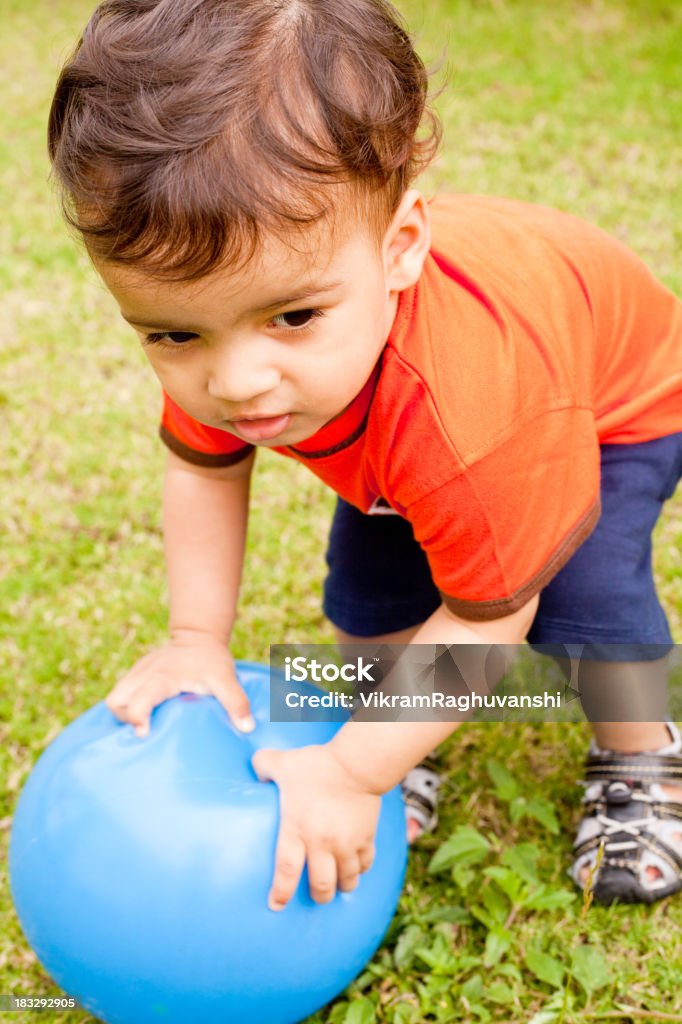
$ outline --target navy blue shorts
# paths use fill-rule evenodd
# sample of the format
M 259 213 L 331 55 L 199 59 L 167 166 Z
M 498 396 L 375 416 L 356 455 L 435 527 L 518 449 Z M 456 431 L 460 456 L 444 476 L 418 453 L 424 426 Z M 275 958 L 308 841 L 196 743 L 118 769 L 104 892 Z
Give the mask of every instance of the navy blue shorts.
M 527 640 L 547 653 L 565 644 L 590 645 L 581 655 L 592 660 L 635 661 L 664 656 L 672 644 L 668 622 L 658 599 L 653 578 L 651 535 L 665 501 L 672 496 L 682 475 L 682 432 L 641 444 L 601 446 L 601 516 L 595 529 L 540 595 L 540 604 Z M 425 555 L 414 539 L 411 524 L 397 515 L 366 515 L 339 498 L 331 528 L 327 558 L 329 572 L 324 587 L 324 612 L 335 625 L 351 635 L 367 637 L 404 629 L 422 623 L 441 603 Z

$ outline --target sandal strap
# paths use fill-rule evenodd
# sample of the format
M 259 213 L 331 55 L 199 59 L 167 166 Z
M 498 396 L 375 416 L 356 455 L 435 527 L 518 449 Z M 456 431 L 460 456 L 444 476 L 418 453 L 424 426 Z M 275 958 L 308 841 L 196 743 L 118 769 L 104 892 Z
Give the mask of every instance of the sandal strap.
M 624 780 L 622 781 L 647 783 L 654 782 L 682 783 L 682 757 L 675 755 L 664 755 L 640 753 L 632 754 L 621 754 L 609 752 L 592 754 L 587 758 L 585 768 L 586 782 Z
M 682 804 L 674 802 L 665 802 L 651 801 L 651 814 L 660 818 L 667 818 L 673 820 L 682 820 Z M 603 798 L 595 800 L 583 800 L 582 807 L 584 816 L 590 816 L 605 812 L 606 802 Z M 633 790 L 632 799 L 641 801 L 645 795 Z
M 435 802 L 425 797 L 420 793 L 413 789 L 403 785 L 402 790 L 404 800 L 408 807 L 419 808 L 423 811 L 428 820 L 435 812 L 436 806 Z
M 604 842 L 604 861 L 612 866 L 625 867 L 637 867 L 638 856 L 624 857 L 618 857 L 609 852 L 609 846 L 618 847 L 624 842 L 631 840 L 634 846 L 647 849 L 667 862 L 674 871 L 679 873 L 682 868 L 682 857 L 673 848 L 650 832 L 638 832 L 635 837 L 630 833 L 615 833 L 610 836 L 597 835 L 574 846 L 574 854 L 576 859 L 584 854 L 596 850 Z M 636 847 L 633 852 L 637 853 Z
M 408 772 L 401 784 L 402 793 L 408 818 L 414 818 L 422 827 L 423 831 L 432 831 L 437 823 L 438 791 L 442 781 L 437 771 L 430 767 L 429 762 L 425 761 Z

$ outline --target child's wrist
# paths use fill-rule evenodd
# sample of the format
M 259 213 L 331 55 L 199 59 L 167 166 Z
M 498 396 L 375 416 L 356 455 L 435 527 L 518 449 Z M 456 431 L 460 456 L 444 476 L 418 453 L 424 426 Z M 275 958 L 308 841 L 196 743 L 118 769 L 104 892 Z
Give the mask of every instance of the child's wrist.
M 342 729 L 327 745 L 330 753 L 343 771 L 345 776 L 365 791 L 377 796 L 381 796 L 399 782 L 400 778 L 394 780 L 390 778 L 383 772 L 376 770 L 376 765 L 366 766 L 363 762 L 363 753 L 348 742 L 348 737 L 343 735 L 345 730 Z
M 176 625 L 171 624 L 169 628 L 169 634 L 171 641 L 193 641 L 212 640 L 225 646 L 229 646 L 230 640 L 230 633 L 224 630 L 214 630 L 202 626 Z

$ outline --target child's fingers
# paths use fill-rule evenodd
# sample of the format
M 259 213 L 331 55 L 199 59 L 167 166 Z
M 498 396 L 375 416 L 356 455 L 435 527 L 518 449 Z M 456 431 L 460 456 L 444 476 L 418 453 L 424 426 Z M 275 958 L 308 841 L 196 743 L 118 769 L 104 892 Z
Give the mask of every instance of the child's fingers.
M 138 662 L 127 675 L 120 679 L 106 698 L 107 707 L 122 721 L 133 724 L 140 737 L 149 733 L 149 717 L 153 707 L 172 696 L 184 691 L 215 695 L 225 708 L 231 720 L 241 732 L 251 732 L 256 726 L 251 714 L 249 702 L 230 667 L 224 665 L 224 658 L 215 656 L 217 652 L 191 649 L 171 650 L 170 646 L 149 653 Z
M 134 677 L 126 678 L 121 685 L 112 692 L 107 699 L 108 706 L 120 719 L 133 725 L 139 738 L 149 734 L 150 716 L 154 707 L 179 691 L 179 687 L 170 687 L 167 675 L 150 676 L 146 673 L 140 673 Z
M 329 850 L 319 849 L 308 850 L 308 875 L 311 898 L 316 902 L 322 904 L 328 903 L 334 898 L 337 888 L 337 864 L 334 856 Z
M 164 680 L 158 680 L 139 687 L 128 700 L 126 712 L 126 720 L 134 726 L 137 735 L 141 738 L 146 737 L 149 732 L 151 712 L 155 706 L 168 697 Z
M 235 677 L 223 676 L 211 679 L 211 691 L 224 707 L 230 719 L 236 728 L 242 732 L 251 732 L 255 727 L 255 722 L 251 713 L 250 705 L 247 696 Z
M 105 699 L 105 704 L 114 715 L 123 721 L 129 721 L 129 703 L 132 696 L 141 684 L 140 674 L 132 672 L 118 682 L 110 692 Z
M 144 656 L 131 668 L 129 672 L 118 680 L 106 698 L 105 702 L 110 711 L 124 721 L 128 721 L 127 712 L 130 699 L 136 690 L 145 683 L 150 673 L 153 673 L 154 660 L 159 656 L 157 651 L 152 651 Z
M 375 847 L 373 842 L 359 850 L 359 864 L 361 873 L 367 872 L 372 866 L 375 856 Z
M 338 887 L 340 891 L 347 892 L 353 891 L 358 885 L 361 872 L 360 861 L 358 854 L 338 859 L 337 866 Z
M 306 850 L 303 840 L 295 833 L 288 833 L 285 828 L 281 828 L 277 843 L 273 881 L 268 899 L 269 908 L 276 911 L 281 910 L 291 898 L 295 892 L 305 865 Z
M 136 732 L 139 737 L 143 737 L 147 735 L 149 731 L 149 715 L 151 708 L 147 711 L 146 715 L 138 709 L 132 709 L 128 703 L 119 703 L 112 705 L 107 697 L 106 703 L 108 707 L 117 718 L 122 722 L 132 724 L 135 728 Z

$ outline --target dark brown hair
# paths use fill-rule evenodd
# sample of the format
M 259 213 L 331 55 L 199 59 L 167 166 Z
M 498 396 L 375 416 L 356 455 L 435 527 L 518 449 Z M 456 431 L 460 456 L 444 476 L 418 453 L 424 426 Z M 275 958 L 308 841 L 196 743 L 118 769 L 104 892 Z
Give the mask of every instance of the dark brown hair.
M 75 51 L 60 75 L 49 117 L 48 146 L 68 222 L 83 234 L 91 251 L 100 258 L 175 279 L 196 280 L 222 263 L 245 263 L 256 252 L 264 229 L 285 233 L 334 213 L 329 185 L 344 185 L 383 231 L 410 181 L 433 154 L 439 138 L 439 123 L 426 107 L 427 73 L 395 11 L 385 0 L 106 0 L 96 9 Z

